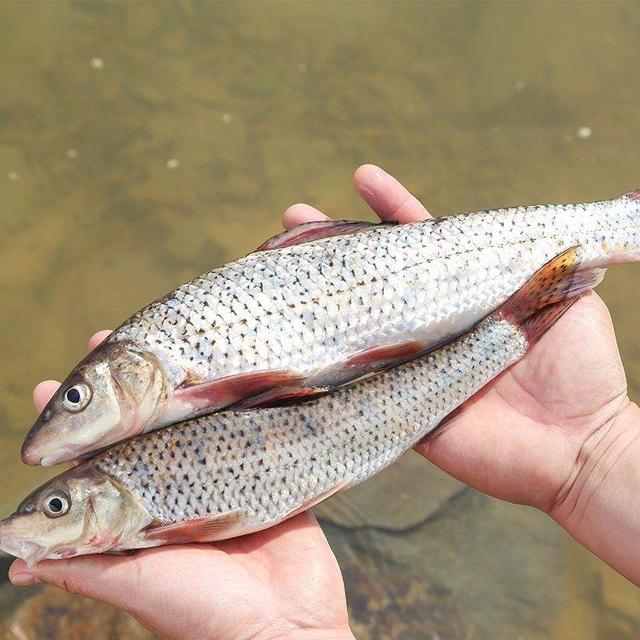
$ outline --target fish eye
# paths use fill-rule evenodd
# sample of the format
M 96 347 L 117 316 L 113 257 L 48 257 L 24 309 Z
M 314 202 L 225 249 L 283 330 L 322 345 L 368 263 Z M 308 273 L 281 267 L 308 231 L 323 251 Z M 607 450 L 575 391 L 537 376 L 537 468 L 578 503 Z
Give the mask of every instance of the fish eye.
M 70 411 L 80 411 L 86 407 L 91 397 L 91 392 L 89 386 L 83 383 L 80 383 L 70 387 L 64 392 L 63 403 L 65 408 Z
M 63 491 L 57 491 L 48 495 L 44 500 L 42 504 L 42 509 L 45 515 L 50 518 L 56 518 L 66 514 L 70 510 L 71 502 L 69 495 Z

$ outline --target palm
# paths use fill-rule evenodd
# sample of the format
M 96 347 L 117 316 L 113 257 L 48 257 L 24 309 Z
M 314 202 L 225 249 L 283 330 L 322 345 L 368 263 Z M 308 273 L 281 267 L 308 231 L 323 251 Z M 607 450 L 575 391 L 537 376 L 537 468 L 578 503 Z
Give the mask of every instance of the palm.
M 201 638 L 266 640 L 304 635 L 326 638 L 350 638 L 340 571 L 318 525 L 305 514 L 264 532 L 214 545 L 189 545 L 143 551 L 125 558 L 98 556 L 40 563 L 36 569 L 37 578 L 115 605 L 132 612 L 150 628 L 166 636 L 183 639 Z M 615 417 L 626 402 L 626 383 L 608 310 L 593 292 L 576 303 L 519 364 L 515 365 L 470 400 L 448 421 L 447 428 L 418 446 L 416 450 L 468 484 L 497 497 L 541 507 L 549 512 L 579 463 L 581 449 L 597 431 Z M 427 210 L 393 178 L 376 167 L 365 166 L 356 171 L 355 187 L 382 220 L 413 221 L 429 217 Z M 302 203 L 287 210 L 283 221 L 287 229 L 302 222 L 327 218 L 322 212 Z M 39 384 L 34 393 L 35 405 L 41 410 L 59 385 L 55 380 Z M 11 567 L 14 579 L 27 570 L 19 560 Z M 109 332 L 99 332 L 89 344 L 94 348 Z
M 615 415 L 626 399 L 626 383 L 609 314 L 601 299 L 594 292 L 576 303 L 561 321 L 551 329 L 522 361 L 510 369 L 466 403 L 439 437 L 421 445 L 417 448 L 436 463 L 474 487 L 500 498 L 550 509 L 556 496 L 570 477 L 581 447 L 595 431 Z
M 344 590 L 339 568 L 318 524 L 310 516 L 303 514 L 269 530 L 248 536 L 215 544 L 183 545 L 145 550 L 126 557 L 93 556 L 77 558 L 69 561 L 50 561 L 39 563 L 39 578 L 101 600 L 110 602 L 134 615 L 147 627 L 162 636 L 184 640 L 212 638 L 219 640 L 256 639 L 295 637 L 301 633 L 324 638 L 344 638 L 349 636 Z M 21 564 L 18 560 L 11 573 L 20 572 Z
M 550 512 L 555 499 L 572 476 L 581 448 L 594 433 L 621 410 L 627 399 L 625 378 L 609 313 L 599 296 L 591 293 L 576 303 L 523 360 L 477 394 L 449 419 L 447 426 L 440 433 L 417 446 L 417 450 L 448 472 L 481 491 L 511 501 L 536 505 Z M 404 223 L 428 218 L 429 214 L 422 204 L 392 177 L 375 166 L 365 165 L 356 172 L 354 182 L 359 193 L 381 219 Z M 327 216 L 308 205 L 294 205 L 285 213 L 284 224 L 288 227 Z

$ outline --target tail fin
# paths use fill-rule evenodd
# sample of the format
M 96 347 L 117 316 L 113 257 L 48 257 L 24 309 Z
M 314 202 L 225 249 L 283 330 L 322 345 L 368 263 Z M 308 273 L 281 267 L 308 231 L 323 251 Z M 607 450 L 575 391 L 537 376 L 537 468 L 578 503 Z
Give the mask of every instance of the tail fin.
M 575 246 L 558 255 L 542 267 L 515 293 L 508 299 L 498 311 L 503 318 L 522 328 L 531 347 L 564 313 L 578 298 L 601 282 L 607 270 L 600 268 L 581 269 L 583 252 L 581 247 Z

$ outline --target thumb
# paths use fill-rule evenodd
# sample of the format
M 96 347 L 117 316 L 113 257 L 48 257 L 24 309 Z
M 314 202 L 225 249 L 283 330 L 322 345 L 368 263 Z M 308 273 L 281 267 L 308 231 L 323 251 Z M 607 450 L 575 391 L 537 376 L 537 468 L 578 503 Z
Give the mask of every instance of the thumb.
M 139 602 L 139 598 L 131 598 L 132 591 L 138 591 L 140 571 L 133 557 L 112 557 L 95 555 L 79 557 L 68 560 L 55 560 L 43 561 L 30 568 L 23 560 L 15 560 L 9 571 L 9 578 L 14 585 L 24 586 L 37 583 L 46 583 L 62 589 L 68 592 L 91 598 L 117 607 L 135 615 L 134 604 Z
M 228 573 L 227 554 L 211 544 L 196 545 L 179 545 L 140 550 L 126 556 L 90 555 L 64 560 L 43 561 L 29 568 L 23 560 L 16 560 L 8 572 L 12 584 L 23 585 L 41 582 L 117 607 L 134 617 L 153 632 L 164 637 L 178 638 L 205 637 L 203 630 L 209 629 L 214 611 L 203 605 L 211 605 L 209 583 L 213 577 Z M 221 569 L 212 571 L 211 567 Z

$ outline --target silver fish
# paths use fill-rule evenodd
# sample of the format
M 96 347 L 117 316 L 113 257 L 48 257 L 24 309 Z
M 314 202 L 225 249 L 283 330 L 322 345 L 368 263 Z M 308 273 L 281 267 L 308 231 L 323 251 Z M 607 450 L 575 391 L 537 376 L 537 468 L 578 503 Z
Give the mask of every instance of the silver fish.
M 609 201 L 584 204 L 521 207 L 477 212 L 403 225 L 333 222 L 304 224 L 269 241 L 260 250 L 191 281 L 131 317 L 73 370 L 34 424 L 22 448 L 25 463 L 47 465 L 77 459 L 138 434 L 229 406 L 269 406 L 285 398 L 300 398 L 327 391 L 418 356 L 458 336 L 503 303 L 545 263 L 571 246 L 583 247 L 585 267 L 640 260 L 640 190 Z
M 584 256 L 579 248 L 567 250 L 542 269 L 504 305 L 463 336 L 436 351 L 374 377 L 313 400 L 289 406 L 220 413 L 199 417 L 122 443 L 50 481 L 21 503 L 15 514 L 0 523 L 0 549 L 33 563 L 39 560 L 176 543 L 215 541 L 267 528 L 380 471 L 435 428 L 453 410 L 510 365 L 516 363 L 578 296 L 601 280 L 603 269 L 584 269 Z

